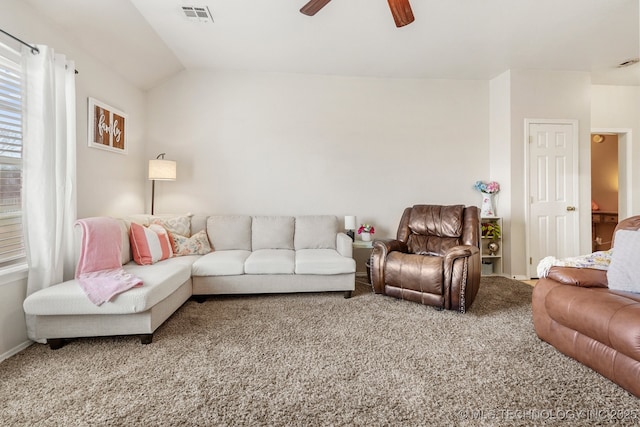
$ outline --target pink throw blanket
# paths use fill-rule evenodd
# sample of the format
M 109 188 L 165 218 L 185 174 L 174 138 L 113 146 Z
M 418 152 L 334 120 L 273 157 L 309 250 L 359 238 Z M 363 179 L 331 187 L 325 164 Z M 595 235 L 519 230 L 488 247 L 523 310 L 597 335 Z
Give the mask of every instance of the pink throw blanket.
M 82 235 L 79 260 L 76 269 L 75 277 L 81 287 L 91 301 L 98 306 L 105 302 L 109 301 L 116 295 L 134 287 L 143 285 L 141 279 L 127 272 L 122 268 L 121 257 L 122 234 L 119 223 L 115 219 L 104 217 L 96 217 L 77 220 L 76 224 L 82 228 Z

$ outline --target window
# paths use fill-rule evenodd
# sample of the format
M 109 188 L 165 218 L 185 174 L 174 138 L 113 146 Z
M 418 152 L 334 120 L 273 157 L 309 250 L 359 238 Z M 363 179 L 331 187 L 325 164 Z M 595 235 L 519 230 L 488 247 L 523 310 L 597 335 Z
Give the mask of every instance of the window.
M 25 255 L 22 224 L 22 200 L 21 196 L 22 182 L 22 74 L 20 66 L 20 58 L 18 54 L 0 46 L 0 267 L 15 263 L 24 261 Z

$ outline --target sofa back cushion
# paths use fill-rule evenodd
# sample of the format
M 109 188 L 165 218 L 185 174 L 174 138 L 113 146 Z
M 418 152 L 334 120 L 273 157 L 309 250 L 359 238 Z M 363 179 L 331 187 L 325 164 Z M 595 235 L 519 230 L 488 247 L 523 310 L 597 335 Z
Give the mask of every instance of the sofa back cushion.
M 295 221 L 294 247 L 296 250 L 305 249 L 336 249 L 336 242 L 338 230 L 338 220 L 336 216 L 326 215 L 318 215 L 314 216 L 296 216 Z
M 397 239 L 407 244 L 409 252 L 415 254 L 424 254 L 433 253 L 443 255 L 451 248 L 458 245 L 470 245 L 479 247 L 479 213 L 476 206 L 452 205 L 416 205 L 405 209 L 398 227 Z
M 288 216 L 254 216 L 252 219 L 252 251 L 263 249 L 294 249 L 294 234 L 295 218 Z
M 208 215 L 200 215 L 196 214 L 191 217 L 191 235 L 194 235 L 199 232 L 203 230 L 205 230 L 206 232 Z
M 252 221 L 251 216 L 239 215 L 214 215 L 207 218 L 207 233 L 214 251 L 229 250 L 246 250 L 251 251 L 252 247 L 252 239 L 251 235 Z

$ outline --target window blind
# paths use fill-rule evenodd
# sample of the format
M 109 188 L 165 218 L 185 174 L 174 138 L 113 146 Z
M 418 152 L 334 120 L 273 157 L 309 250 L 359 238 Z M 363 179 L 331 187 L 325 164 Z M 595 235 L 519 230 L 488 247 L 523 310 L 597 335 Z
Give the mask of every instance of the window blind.
M 25 260 L 25 255 L 22 222 L 22 200 L 21 196 L 22 184 L 22 75 L 19 54 L 0 47 L 0 267 Z

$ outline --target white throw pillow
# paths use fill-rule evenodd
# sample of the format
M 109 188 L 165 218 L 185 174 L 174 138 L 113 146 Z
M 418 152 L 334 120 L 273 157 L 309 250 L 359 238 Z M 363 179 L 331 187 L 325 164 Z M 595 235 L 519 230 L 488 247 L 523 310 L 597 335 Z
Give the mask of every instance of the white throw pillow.
M 626 291 L 640 293 L 640 230 L 636 231 L 632 230 L 618 230 L 615 235 L 614 242 L 614 246 L 610 265 L 607 274 L 608 285 L 609 289 L 614 290 Z
M 177 217 L 169 217 L 153 218 L 151 221 L 152 224 L 158 224 L 162 226 L 169 232 L 173 234 L 177 234 L 181 236 L 187 237 L 191 237 L 191 220 L 190 216 L 179 216 Z

